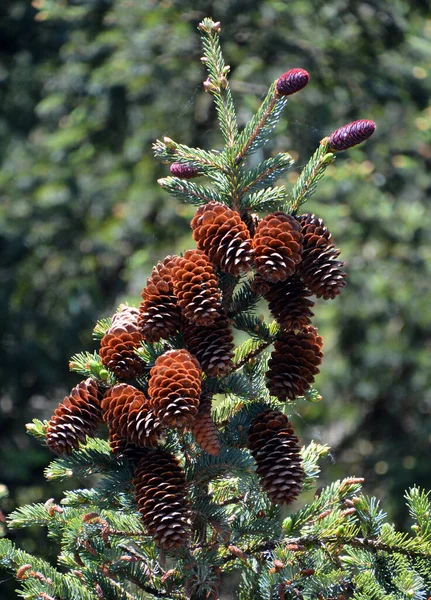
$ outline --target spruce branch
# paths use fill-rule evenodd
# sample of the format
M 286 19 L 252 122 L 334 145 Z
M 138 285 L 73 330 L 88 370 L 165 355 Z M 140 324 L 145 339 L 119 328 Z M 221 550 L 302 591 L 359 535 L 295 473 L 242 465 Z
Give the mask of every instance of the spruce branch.
M 294 164 L 294 161 L 290 154 L 286 153 L 280 153 L 275 156 L 265 160 L 255 167 L 245 173 L 240 181 L 240 190 L 242 195 L 246 194 L 251 190 L 257 190 L 271 185 L 289 168 Z
M 158 179 L 158 183 L 163 189 L 184 202 L 188 204 L 192 204 L 196 206 L 200 206 L 212 201 L 225 203 L 225 200 L 221 194 L 216 190 L 207 186 L 202 186 L 186 180 L 169 176 L 169 177 Z
M 183 144 L 178 144 L 166 136 L 163 140 L 157 140 L 153 145 L 154 156 L 165 162 L 177 162 L 196 167 L 204 174 L 210 176 L 212 171 L 216 171 L 227 172 L 227 167 L 226 160 L 223 154 L 216 151 L 208 151 L 198 148 L 192 148 Z
M 231 68 L 225 64 L 219 41 L 220 23 L 216 23 L 209 18 L 205 18 L 199 25 L 198 28 L 202 33 L 202 40 L 204 56 L 201 60 L 206 65 L 209 76 L 204 85 L 205 90 L 213 95 L 221 129 L 223 136 L 228 147 L 233 145 L 237 136 L 237 126 L 235 109 L 227 76 Z
M 303 169 L 292 191 L 292 195 L 293 199 L 291 203 L 287 208 L 291 213 L 296 213 L 302 204 L 304 204 L 315 192 L 318 182 L 324 175 L 327 168 L 335 159 L 335 155 L 328 151 L 328 140 L 323 140 L 313 155 L 308 163 Z

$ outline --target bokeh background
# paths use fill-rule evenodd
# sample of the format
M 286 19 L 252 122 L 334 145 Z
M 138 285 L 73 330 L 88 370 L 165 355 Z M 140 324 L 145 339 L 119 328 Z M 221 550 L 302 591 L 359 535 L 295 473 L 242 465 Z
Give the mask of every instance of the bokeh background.
M 42 475 L 51 455 L 26 436 L 24 424 L 34 418 L 47 418 L 79 378 L 68 371 L 68 360 L 76 351 L 96 349 L 90 333 L 97 318 L 110 315 L 122 300 L 135 305 L 155 261 L 192 245 L 189 224 L 194 209 L 180 205 L 157 186 L 156 179 L 167 174 L 167 167 L 153 160 L 150 144 L 163 134 L 189 145 L 219 148 L 221 141 L 210 96 L 201 90 L 204 77 L 197 23 L 206 15 L 222 22 L 222 40 L 240 120 L 243 124 L 258 106 L 269 84 L 287 69 L 300 66 L 311 72 L 311 84 L 297 97 L 293 97 L 273 141 L 262 151 L 262 157 L 277 151 L 291 151 L 297 165 L 282 182 L 291 185 L 321 138 L 339 126 L 361 117 L 377 121 L 377 132 L 369 142 L 337 157 L 307 209 L 324 218 L 347 262 L 348 286 L 336 301 L 316 304 L 316 322 L 325 338 L 325 360 L 317 383 L 324 401 L 300 406 L 293 418 L 304 442 L 313 439 L 332 444 L 332 453 L 323 470 L 323 482 L 352 474 L 366 477 L 366 491 L 380 497 L 398 526 L 410 526 L 403 505 L 403 490 L 414 483 L 431 488 L 430 358 L 431 342 L 431 223 L 427 198 L 431 187 L 431 17 L 428 0 L 266 0 L 33 0 L 3 0 L 0 10 L 0 440 L 0 486 L 6 486 L 10 494 L 1 502 L 4 513 L 25 502 L 58 498 L 62 488 L 47 483 Z M 12 535 L 26 549 L 54 557 L 56 552 L 39 529 Z M 12 580 L 0 578 L 1 598 L 16 598 Z

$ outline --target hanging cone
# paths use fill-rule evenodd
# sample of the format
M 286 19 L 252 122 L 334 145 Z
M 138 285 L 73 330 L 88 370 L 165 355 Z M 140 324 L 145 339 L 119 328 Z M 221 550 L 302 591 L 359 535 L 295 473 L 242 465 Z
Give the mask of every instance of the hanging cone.
M 144 457 L 147 450 L 146 448 L 138 447 L 133 445 L 129 443 L 122 437 L 113 431 L 109 431 L 109 443 L 111 450 L 116 458 L 119 460 L 123 460 L 126 459 L 134 463 L 136 463 L 140 461 L 142 457 Z
M 269 363 L 269 369 L 266 375 L 268 380 L 267 386 L 271 394 L 277 397 L 280 401 L 293 400 L 309 389 L 314 380 L 315 375 L 320 372 L 318 366 L 322 363 L 323 354 L 321 350 L 323 345 L 323 338 L 319 336 L 315 327 L 308 327 L 298 333 L 288 332 L 283 333 L 275 342 Z
M 143 338 L 138 326 L 139 309 L 122 305 L 120 311 L 114 315 L 111 327 L 101 340 L 100 355 L 104 366 L 115 374 L 120 379 L 131 379 L 139 375 L 143 372 L 144 364 L 142 360 L 136 355 L 135 351 L 140 345 L 140 343 Z
M 174 291 L 185 319 L 194 324 L 207 326 L 212 324 L 221 310 L 220 297 L 217 277 L 212 266 L 204 252 L 197 250 L 188 250 L 183 257 L 178 258 L 173 274 Z
M 216 456 L 220 453 L 221 447 L 221 443 L 217 427 L 211 416 L 211 408 L 212 394 L 204 393 L 201 396 L 197 417 L 191 428 L 191 430 L 199 446 L 209 454 Z
M 174 293 L 172 279 L 172 271 L 178 258 L 177 256 L 167 256 L 163 262 L 159 262 L 153 269 L 151 277 L 147 279 L 147 286 L 143 289 L 142 294 L 143 302 L 140 303 L 138 325 L 146 340 L 153 342 L 159 341 L 161 338 L 165 339 L 179 331 L 181 322 L 181 312 Z
M 285 280 L 293 274 L 297 264 L 301 261 L 302 243 L 302 234 L 295 218 L 279 211 L 264 217 L 259 223 L 253 241 L 253 246 L 255 254 L 254 259 L 256 270 L 265 280 L 274 283 Z
M 292 425 L 285 414 L 277 410 L 267 409 L 256 416 L 251 423 L 248 435 L 248 446 L 256 462 L 258 474 L 263 488 L 273 503 L 278 504 L 289 504 L 299 495 L 305 475 L 302 464 L 299 441 L 294 432 Z
M 338 295 L 346 284 L 345 280 L 346 274 L 342 269 L 344 262 L 337 260 L 340 252 L 335 246 L 331 235 L 321 219 L 312 214 L 306 214 L 298 217 L 304 239 L 303 246 L 302 261 L 298 268 L 298 272 L 307 286 L 318 298 L 322 297 L 326 300 L 333 298 Z
M 191 222 L 191 226 L 193 230 L 193 237 L 199 249 L 204 251 L 213 265 L 218 266 L 223 271 L 232 275 L 236 276 L 251 269 L 252 263 L 252 246 L 249 232 L 246 225 L 241 219 L 239 213 L 218 202 L 210 202 L 198 209 Z
M 176 458 L 167 452 L 160 450 L 148 450 L 136 468 L 132 484 L 135 489 L 135 497 L 145 526 L 159 548 L 166 550 L 171 550 L 186 545 L 189 537 L 189 506 L 186 491 L 186 481 L 185 476 Z
M 315 315 L 310 309 L 314 306 L 314 302 L 307 298 L 312 295 L 298 276 L 294 275 L 285 281 L 274 284 L 270 284 L 264 280 L 258 275 L 256 275 L 252 288 L 261 293 L 268 302 L 268 306 L 271 313 L 281 328 L 285 330 L 302 329 L 311 324 L 311 318 Z
M 58 454 L 70 454 L 74 449 L 78 449 L 79 445 L 85 441 L 87 436 L 93 437 L 101 420 L 101 401 L 102 395 L 97 384 L 91 377 L 78 384 L 57 408 L 49 422 L 46 434 L 46 441 L 49 448 Z
M 185 349 L 171 350 L 158 357 L 150 373 L 148 392 L 151 399 L 151 405 L 155 415 L 162 425 L 172 428 L 182 428 L 191 426 L 197 415 L 201 390 L 201 378 L 202 372 L 198 361 Z
M 229 320 L 224 314 L 220 314 L 212 325 L 208 327 L 200 327 L 193 325 L 188 325 L 184 328 L 183 337 L 185 345 L 192 355 L 196 357 L 205 373 L 209 376 L 224 376 L 232 369 L 233 365 L 234 348 L 233 337 Z
M 127 442 L 137 447 L 157 446 L 161 432 L 161 428 L 150 407 L 150 402 L 141 391 L 130 385 L 122 383 L 114 386 L 108 390 L 102 402 L 103 420 L 108 424 L 110 431 L 116 434 Z

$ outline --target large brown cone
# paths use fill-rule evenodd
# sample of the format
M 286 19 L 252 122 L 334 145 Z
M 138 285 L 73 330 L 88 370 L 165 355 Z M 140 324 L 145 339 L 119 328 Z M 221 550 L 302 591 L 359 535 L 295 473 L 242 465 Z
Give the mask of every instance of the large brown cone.
M 324 224 L 322 219 L 318 218 L 313 214 L 306 214 L 298 217 L 304 239 L 303 246 L 302 261 L 298 268 L 298 272 L 308 287 L 318 298 L 322 297 L 326 300 L 335 298 L 346 284 L 345 280 L 346 274 L 342 269 L 344 262 L 337 260 L 340 253 L 335 247 L 332 236 Z
M 138 324 L 145 338 L 149 341 L 158 341 L 162 338 L 165 339 L 174 334 L 180 329 L 181 317 L 181 312 L 174 292 L 172 280 L 172 270 L 178 258 L 177 256 L 167 256 L 163 262 L 159 262 L 153 269 L 151 277 L 148 278 L 146 287 L 142 291 L 142 301 L 139 308 L 140 313 Z
M 200 327 L 190 324 L 184 325 L 183 336 L 184 342 L 187 348 L 198 360 L 204 372 L 209 376 L 222 376 L 227 374 L 233 366 L 234 345 L 232 333 L 229 320 L 224 314 L 220 314 L 214 324 L 208 327 Z
M 93 437 L 101 420 L 101 402 L 102 394 L 93 378 L 89 378 L 78 384 L 57 408 L 49 422 L 46 435 L 46 441 L 49 448 L 58 454 L 69 454 L 79 447 L 80 443 L 85 442 L 86 436 Z
M 148 392 L 151 399 L 152 409 L 162 425 L 172 428 L 182 428 L 191 426 L 197 415 L 201 390 L 201 368 L 197 360 L 185 349 L 171 350 L 158 357 L 150 373 Z
M 308 327 L 298 333 L 288 332 L 283 333 L 276 341 L 269 363 L 269 369 L 267 373 L 267 386 L 271 394 L 277 397 L 280 401 L 293 400 L 309 389 L 314 380 L 315 375 L 320 372 L 318 367 L 321 363 L 323 356 L 322 348 L 323 340 L 314 327 Z
M 111 327 L 108 330 L 101 341 L 100 354 L 103 365 L 115 374 L 119 379 L 131 379 L 143 373 L 144 364 L 142 360 L 136 355 L 135 350 L 139 347 L 143 337 L 138 327 L 139 309 L 123 305 L 120 311 L 114 315 Z
M 133 480 L 133 485 L 135 489 L 135 496 L 144 524 L 158 547 L 164 550 L 172 550 L 186 544 L 189 536 L 189 506 L 187 498 L 185 476 L 176 458 L 167 452 L 160 450 L 148 450 L 137 466 Z
M 246 225 L 241 219 L 239 213 L 218 202 L 210 202 L 198 209 L 191 222 L 191 226 L 193 230 L 193 238 L 197 242 L 198 248 L 206 253 L 212 263 L 223 271 L 236 276 L 251 269 L 252 263 L 252 245 L 249 231 Z
M 248 435 L 248 446 L 256 462 L 258 474 L 263 488 L 267 493 L 272 502 L 276 504 L 289 504 L 299 495 L 304 477 L 299 441 L 294 432 L 292 425 L 286 415 L 277 410 L 268 409 L 257 415 L 252 421 Z
M 138 447 L 134 445 L 129 443 L 122 437 L 116 433 L 111 430 L 109 433 L 109 441 L 110 447 L 112 451 L 116 458 L 122 460 L 126 459 L 134 463 L 139 462 L 146 452 L 147 448 Z
M 253 247 L 255 252 L 254 261 L 257 272 L 266 280 L 273 283 L 285 280 L 293 274 L 297 264 L 301 261 L 302 243 L 302 235 L 296 218 L 279 211 L 264 217 L 259 223 L 253 241 Z
M 156 446 L 161 434 L 161 428 L 159 423 L 150 407 L 150 402 L 141 391 L 130 385 L 122 383 L 114 386 L 108 390 L 102 402 L 102 406 L 103 420 L 108 424 L 110 431 L 117 434 L 123 439 L 129 443 L 139 447 Z
M 271 313 L 281 328 L 285 330 L 302 329 L 311 324 L 311 318 L 315 315 L 311 310 L 315 303 L 307 298 L 312 294 L 305 286 L 301 279 L 295 275 L 282 282 L 271 284 L 264 280 L 257 274 L 253 284 L 253 289 L 262 294 L 267 301 Z
M 216 457 L 220 452 L 221 448 L 221 443 L 217 427 L 211 416 L 211 406 L 212 394 L 205 393 L 201 395 L 198 413 L 195 421 L 192 426 L 191 430 L 198 444 L 203 450 Z
M 220 297 L 217 277 L 212 265 L 204 252 L 195 249 L 186 251 L 183 257 L 178 258 L 173 274 L 174 291 L 185 319 L 198 325 L 208 325 L 212 324 L 221 310 Z

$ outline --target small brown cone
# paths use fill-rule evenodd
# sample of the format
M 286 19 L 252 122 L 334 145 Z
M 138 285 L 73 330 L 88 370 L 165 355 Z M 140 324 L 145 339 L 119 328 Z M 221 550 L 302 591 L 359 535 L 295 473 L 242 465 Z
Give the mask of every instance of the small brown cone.
M 217 427 L 211 416 L 211 406 L 212 394 L 205 393 L 201 395 L 197 417 L 191 428 L 191 430 L 199 446 L 206 452 L 216 457 L 220 452 L 221 448 L 221 443 Z
M 155 415 L 163 426 L 174 428 L 182 428 L 191 426 L 197 415 L 201 390 L 201 368 L 197 360 L 185 349 L 171 350 L 158 357 L 150 373 L 148 392 L 151 399 L 151 405 Z
M 239 213 L 218 202 L 210 202 L 198 209 L 191 222 L 191 226 L 193 230 L 193 237 L 197 244 L 199 249 L 204 251 L 212 263 L 226 273 L 236 276 L 251 269 L 252 263 L 252 245 L 249 231 L 246 225 L 242 220 Z
M 293 274 L 297 265 L 301 261 L 302 243 L 302 235 L 300 231 L 300 227 L 294 217 L 279 211 L 266 216 L 259 223 L 253 241 L 253 246 L 255 254 L 254 259 L 256 270 L 265 280 L 274 283 L 285 280 Z
M 103 399 L 102 404 L 103 419 L 108 425 L 111 433 L 115 433 L 127 442 L 137 447 L 148 447 L 157 445 L 161 432 L 161 428 L 150 407 L 150 402 L 141 391 L 134 387 L 124 383 L 120 383 L 110 388 Z
M 278 504 L 289 504 L 299 495 L 304 477 L 299 441 L 294 432 L 292 425 L 286 415 L 277 410 L 267 409 L 255 417 L 251 424 L 248 435 L 248 446 L 256 462 L 258 474 L 263 488 L 273 503 Z
M 209 376 L 223 376 L 227 374 L 233 366 L 234 344 L 230 321 L 224 314 L 220 314 L 212 325 L 208 327 L 201 327 L 190 324 L 184 325 L 183 336 L 184 342 L 187 348 L 198 360 L 204 372 Z
M 152 274 L 147 280 L 147 284 L 141 294 L 143 299 L 139 308 L 139 315 L 138 324 L 146 340 L 155 342 L 173 335 L 180 329 L 181 319 L 181 312 L 174 292 L 172 280 L 172 270 L 178 258 L 177 256 L 167 256 L 163 262 L 159 262 L 153 269 Z
M 46 434 L 46 441 L 49 448 L 58 454 L 69 454 L 79 447 L 80 443 L 85 442 L 86 436 L 93 437 L 102 418 L 101 403 L 102 394 L 97 384 L 91 377 L 78 384 L 57 408 L 49 422 Z
M 173 550 L 179 547 L 186 545 L 189 537 L 189 505 L 186 492 L 186 481 L 184 473 L 175 457 L 164 450 L 148 450 L 136 467 L 134 477 L 132 482 L 135 489 L 135 496 L 144 524 L 158 547 L 164 550 Z
M 120 460 L 126 459 L 134 463 L 139 462 L 146 452 L 147 448 L 138 447 L 134 445 L 129 443 L 122 437 L 118 434 L 112 431 L 109 431 L 109 442 L 111 450 L 116 458 Z
M 192 323 L 208 326 L 212 324 L 221 310 L 220 295 L 217 277 L 211 264 L 204 252 L 195 249 L 186 251 L 183 257 L 178 258 L 173 274 L 174 292 L 178 299 L 178 303 L 185 318 Z
M 321 363 L 323 356 L 322 348 L 324 340 L 318 334 L 316 328 L 310 326 L 297 333 L 291 332 L 285 332 L 276 340 L 269 364 L 269 369 L 267 373 L 267 386 L 271 394 L 277 397 L 280 401 L 293 400 L 309 389 L 314 380 L 315 375 L 320 372 L 318 367 Z
M 318 298 L 322 297 L 326 300 L 335 298 L 346 284 L 345 280 L 346 274 L 342 269 L 344 262 L 337 260 L 340 252 L 334 245 L 332 236 L 324 224 L 322 219 L 318 218 L 313 214 L 306 214 L 298 217 L 304 239 L 303 246 L 302 261 L 298 268 L 298 272 L 308 287 Z
M 314 302 L 307 298 L 312 295 L 298 276 L 294 275 L 283 282 L 279 282 L 275 284 L 271 284 L 262 279 L 259 275 L 256 275 L 253 285 L 253 289 L 262 294 L 264 298 L 268 301 L 268 306 L 271 313 L 281 328 L 285 330 L 302 329 L 311 324 L 311 319 L 314 315 L 310 308 L 314 306 Z
M 144 364 L 142 360 L 136 355 L 135 350 L 139 347 L 143 337 L 138 327 L 139 309 L 122 305 L 120 311 L 114 315 L 111 327 L 108 330 L 101 341 L 100 354 L 103 365 L 115 374 L 115 376 L 121 379 L 131 379 L 143 373 Z

